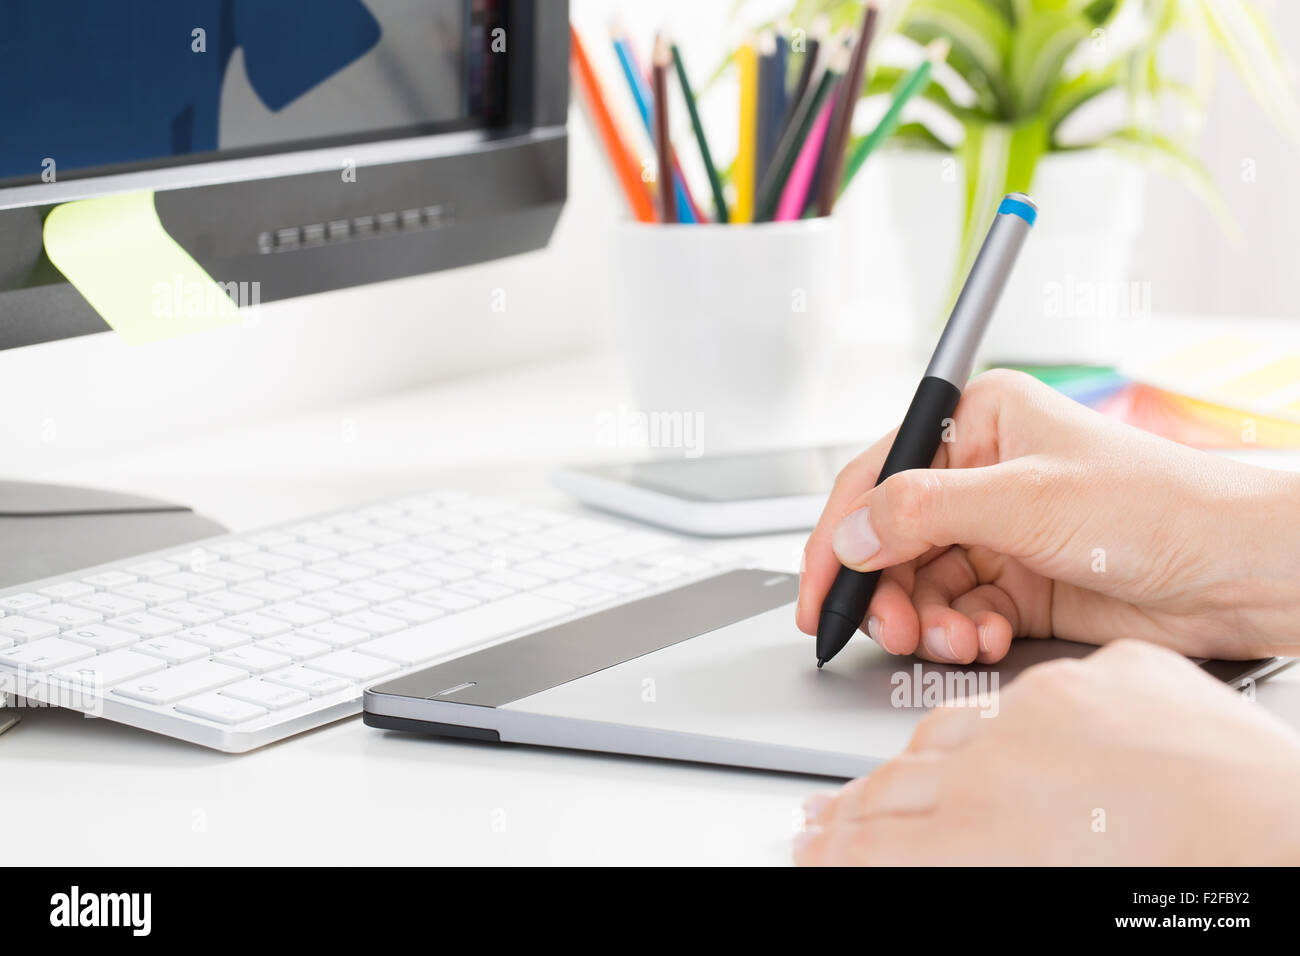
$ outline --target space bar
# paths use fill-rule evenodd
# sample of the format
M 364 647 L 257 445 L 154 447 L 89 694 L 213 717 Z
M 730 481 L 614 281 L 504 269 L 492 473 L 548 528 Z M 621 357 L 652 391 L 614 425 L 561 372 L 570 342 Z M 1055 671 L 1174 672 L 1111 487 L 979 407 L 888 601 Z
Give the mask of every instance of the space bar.
M 358 645 L 355 650 L 408 666 L 422 663 L 479 645 L 489 640 L 525 629 L 572 612 L 575 607 L 565 603 L 525 593 L 507 598 Z

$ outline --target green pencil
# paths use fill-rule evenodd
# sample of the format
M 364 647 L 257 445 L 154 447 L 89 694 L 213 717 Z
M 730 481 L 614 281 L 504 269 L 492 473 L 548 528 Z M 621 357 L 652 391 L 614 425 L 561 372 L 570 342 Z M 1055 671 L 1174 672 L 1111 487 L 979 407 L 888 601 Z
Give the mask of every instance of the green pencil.
M 671 50 L 681 91 L 686 103 L 701 155 L 709 180 L 716 209 L 717 222 L 725 224 L 729 221 L 727 206 L 720 177 L 714 164 L 696 102 L 678 45 L 674 41 L 671 45 Z
M 910 100 L 928 86 L 935 63 L 946 59 L 950 46 L 947 40 L 934 40 L 926 49 L 926 59 L 902 79 L 895 89 L 894 98 L 885 114 L 875 128 L 858 142 L 848 156 L 839 192 L 843 193 L 872 152 L 892 136 L 900 124 L 903 109 Z
M 840 40 L 840 44 L 832 55 L 813 92 L 804 98 L 781 140 L 776 153 L 758 191 L 754 222 L 772 221 L 779 204 L 781 194 L 799 153 L 827 98 L 831 94 L 845 69 L 850 51 Z

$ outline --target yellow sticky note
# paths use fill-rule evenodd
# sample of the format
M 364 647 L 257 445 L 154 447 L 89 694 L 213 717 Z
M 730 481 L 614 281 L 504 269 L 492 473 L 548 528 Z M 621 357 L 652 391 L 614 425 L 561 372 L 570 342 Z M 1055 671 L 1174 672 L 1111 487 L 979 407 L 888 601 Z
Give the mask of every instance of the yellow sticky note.
M 240 309 L 229 293 L 241 294 L 238 287 L 218 283 L 166 232 L 157 214 L 151 191 L 81 200 L 60 205 L 50 212 L 44 226 L 45 248 L 52 262 L 116 332 L 131 344 L 142 344 L 240 323 Z

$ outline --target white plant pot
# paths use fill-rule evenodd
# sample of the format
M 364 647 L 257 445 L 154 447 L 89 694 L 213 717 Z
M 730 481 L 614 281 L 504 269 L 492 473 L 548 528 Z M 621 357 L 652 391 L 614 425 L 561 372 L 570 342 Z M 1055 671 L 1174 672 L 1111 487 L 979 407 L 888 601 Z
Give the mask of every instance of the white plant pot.
M 1039 164 L 1032 193 L 1040 208 L 1040 217 L 1025 247 L 984 342 L 981 361 L 1002 364 L 1114 364 L 1120 361 L 1138 322 L 1150 315 L 1150 284 L 1137 281 L 1128 272 L 1141 223 L 1145 173 L 1141 167 L 1103 150 L 1046 155 Z M 939 153 L 895 151 L 882 157 L 894 235 L 899 239 L 905 273 L 907 312 L 916 329 L 918 349 L 931 348 L 949 302 L 963 212 L 964 176 L 958 158 Z

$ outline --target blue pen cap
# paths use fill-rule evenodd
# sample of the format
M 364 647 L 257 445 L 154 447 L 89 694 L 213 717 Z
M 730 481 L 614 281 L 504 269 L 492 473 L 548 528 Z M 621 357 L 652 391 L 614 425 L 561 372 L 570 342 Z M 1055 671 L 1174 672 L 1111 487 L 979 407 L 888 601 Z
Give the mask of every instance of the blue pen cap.
M 1032 227 L 1036 222 L 1038 215 L 1038 207 L 1034 200 L 1025 193 L 1016 192 L 1007 195 L 1002 201 L 998 210 L 998 214 L 1005 214 L 1016 215 Z

